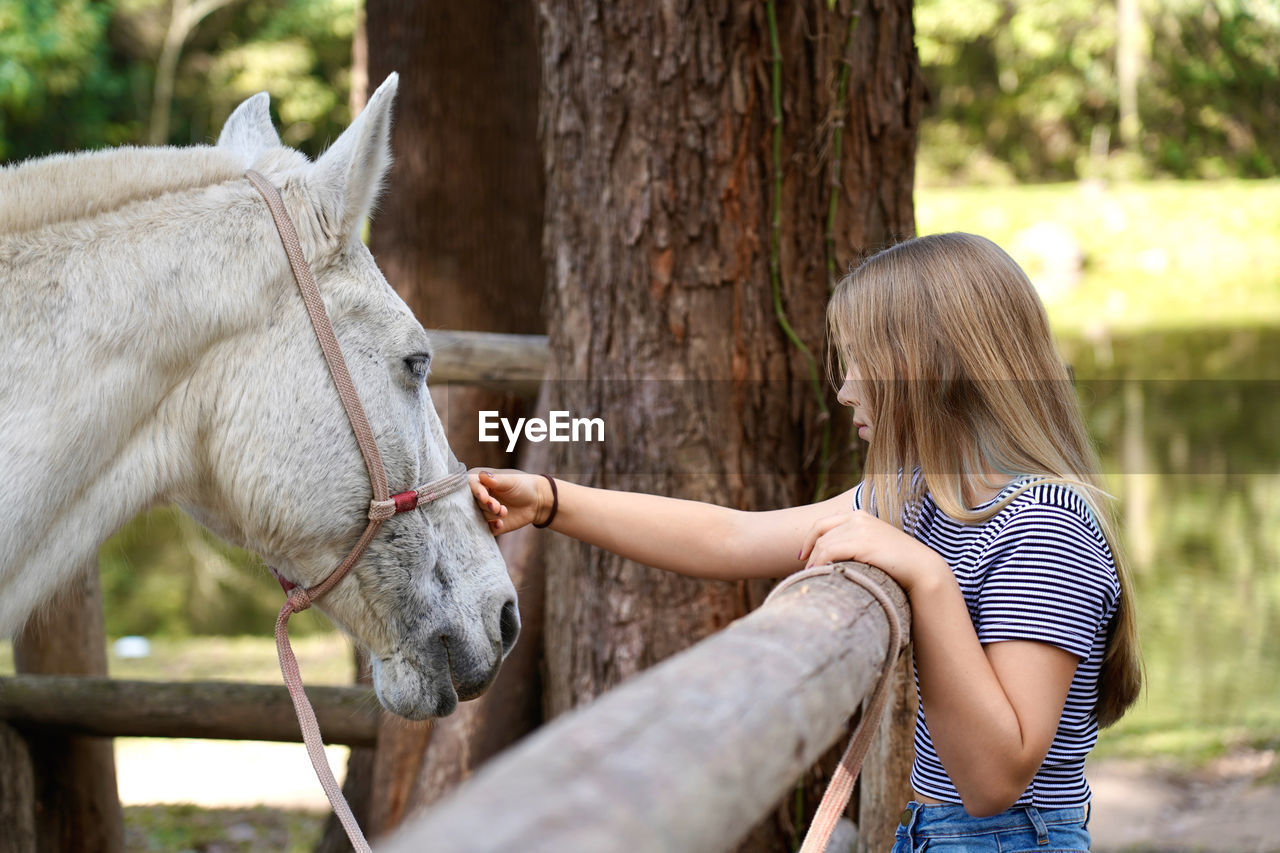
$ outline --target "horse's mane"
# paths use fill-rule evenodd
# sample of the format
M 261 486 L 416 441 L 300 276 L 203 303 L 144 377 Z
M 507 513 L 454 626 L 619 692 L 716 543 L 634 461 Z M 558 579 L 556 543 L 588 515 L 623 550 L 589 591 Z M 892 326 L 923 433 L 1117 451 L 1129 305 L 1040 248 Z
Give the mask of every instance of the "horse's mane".
M 84 219 L 173 192 L 195 189 L 226 181 L 243 173 L 245 167 L 229 152 L 216 147 L 126 147 L 87 153 L 59 154 L 0 168 L 0 234 L 13 234 L 33 230 L 57 223 Z

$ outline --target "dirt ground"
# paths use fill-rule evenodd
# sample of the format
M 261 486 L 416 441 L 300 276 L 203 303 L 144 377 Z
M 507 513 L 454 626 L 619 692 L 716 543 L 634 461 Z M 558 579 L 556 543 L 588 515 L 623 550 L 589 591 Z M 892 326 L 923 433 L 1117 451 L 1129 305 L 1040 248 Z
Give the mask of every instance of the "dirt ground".
M 1191 772 L 1160 761 L 1116 759 L 1092 762 L 1086 772 L 1095 793 L 1091 825 L 1095 852 L 1110 853 L 1280 853 L 1280 758 L 1276 751 L 1239 750 Z M 209 808 L 264 806 L 322 811 L 328 807 L 302 746 L 251 742 L 178 741 L 121 739 L 116 742 L 120 796 L 125 805 L 191 802 Z M 340 778 L 345 769 L 345 748 L 329 748 L 330 761 Z
M 1274 750 L 1239 750 L 1214 760 L 1201 769 L 1187 771 L 1165 762 L 1146 760 L 1112 760 L 1092 762 L 1085 772 L 1094 791 L 1094 809 L 1090 827 L 1096 852 L 1115 853 L 1122 851 L 1203 851 L 1207 853 L 1273 853 L 1280 850 L 1280 758 Z
M 304 745 L 260 742 L 117 738 L 116 743 L 117 782 L 123 806 L 163 803 L 186 803 L 215 808 L 245 808 L 260 805 L 289 809 L 328 810 L 327 800 L 313 771 Z M 347 748 L 330 746 L 325 752 L 339 781 L 345 774 Z

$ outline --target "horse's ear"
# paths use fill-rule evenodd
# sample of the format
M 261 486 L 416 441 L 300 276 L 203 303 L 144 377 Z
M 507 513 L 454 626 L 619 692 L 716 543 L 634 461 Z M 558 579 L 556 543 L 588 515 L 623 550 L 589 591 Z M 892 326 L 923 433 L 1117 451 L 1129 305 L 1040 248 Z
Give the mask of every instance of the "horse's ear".
M 390 136 L 392 107 L 398 84 L 398 75 L 393 72 L 372 95 L 363 111 L 319 159 L 313 168 L 309 180 L 313 196 L 321 207 L 325 220 L 337 224 L 337 233 L 349 236 L 357 230 L 376 202 L 391 162 Z
M 251 167 L 263 151 L 282 146 L 271 120 L 269 109 L 269 95 L 264 91 L 244 100 L 233 112 L 224 125 L 217 143 L 218 147 L 227 149 L 234 153 L 246 169 Z

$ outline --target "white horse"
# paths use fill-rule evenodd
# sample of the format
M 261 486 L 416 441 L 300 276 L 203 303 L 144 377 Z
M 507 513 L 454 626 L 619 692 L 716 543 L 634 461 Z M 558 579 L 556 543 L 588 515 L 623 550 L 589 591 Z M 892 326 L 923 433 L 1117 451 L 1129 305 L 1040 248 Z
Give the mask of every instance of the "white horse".
M 0 170 L 0 636 L 10 636 L 125 521 L 156 502 L 176 502 L 224 539 L 257 551 L 288 580 L 309 588 L 336 568 L 364 527 L 371 491 L 362 458 L 316 341 L 267 206 L 243 173 L 253 168 L 279 187 L 316 277 L 382 454 L 393 493 L 442 476 L 456 466 L 425 384 L 432 346 L 422 327 L 386 282 L 358 235 L 390 165 L 389 126 L 397 80 L 393 74 L 377 91 L 361 114 L 316 163 L 282 145 L 270 121 L 265 92 L 247 100 L 231 115 L 215 147 L 124 149 L 41 159 Z M 515 593 L 494 540 L 465 488 L 424 508 L 388 519 L 356 568 L 318 605 L 372 654 L 375 689 L 385 708 L 411 719 L 445 715 L 490 685 L 519 628 Z

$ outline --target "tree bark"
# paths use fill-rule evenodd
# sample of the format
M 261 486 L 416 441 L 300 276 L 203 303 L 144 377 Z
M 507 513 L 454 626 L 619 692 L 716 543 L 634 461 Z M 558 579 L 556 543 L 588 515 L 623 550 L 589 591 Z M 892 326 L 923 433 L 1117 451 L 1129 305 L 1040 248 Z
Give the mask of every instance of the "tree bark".
M 547 183 L 546 234 L 548 324 L 556 395 L 551 408 L 606 420 L 605 443 L 556 445 L 551 469 L 594 486 L 638 489 L 754 510 L 809 502 L 822 469 L 849 456 L 840 431 L 823 459 L 821 412 L 806 357 L 781 329 L 771 285 L 771 262 L 778 266 L 778 303 L 822 370 L 827 273 L 825 237 L 833 173 L 839 185 L 830 248 L 836 269 L 914 229 L 911 193 L 922 84 L 915 55 L 909 0 L 864 2 L 849 41 L 851 8 L 819 0 L 780 4 L 776 14 L 781 88 L 774 88 L 768 4 L 672 2 L 660 4 L 538 0 L 543 89 L 540 123 Z M 653 570 L 558 537 L 549 548 L 546 630 L 549 715 L 561 714 L 725 625 L 759 603 L 767 587 L 761 583 L 701 582 Z M 810 784 L 803 817 L 780 812 L 752 835 L 743 850 L 787 849 L 817 803 L 819 787 Z M 851 63 L 846 105 L 835 102 L 841 62 Z M 842 125 L 842 157 L 834 166 L 832 129 Z M 780 154 L 773 155 L 775 118 L 781 118 Z M 833 394 L 821 381 L 823 403 L 834 411 Z M 856 465 L 836 485 L 851 486 Z
M 366 5 L 370 86 L 379 84 L 391 71 L 399 71 L 400 81 L 392 143 L 395 162 L 371 232 L 370 246 L 384 274 L 427 327 L 538 334 L 545 329 L 540 311 L 542 284 L 541 243 L 542 182 L 536 137 L 537 59 L 531 6 L 494 0 L 460 3 L 440 1 L 411 4 L 371 0 Z
M 25 733 L 33 773 L 37 851 L 93 850 L 108 853 L 124 850 L 123 814 L 118 797 L 112 740 L 50 732 Z M 14 644 L 14 662 L 17 673 L 60 675 L 107 675 L 107 668 L 101 594 L 95 556 L 39 616 L 34 617 Z

